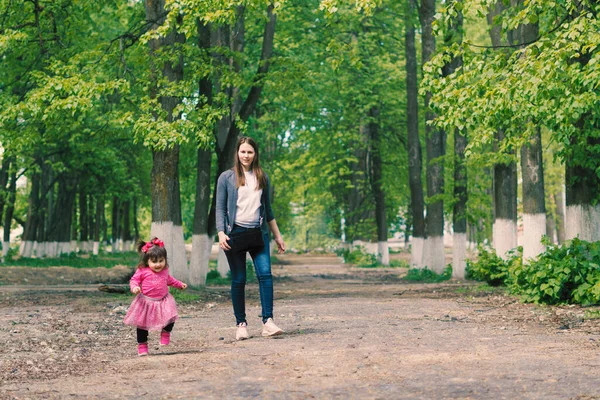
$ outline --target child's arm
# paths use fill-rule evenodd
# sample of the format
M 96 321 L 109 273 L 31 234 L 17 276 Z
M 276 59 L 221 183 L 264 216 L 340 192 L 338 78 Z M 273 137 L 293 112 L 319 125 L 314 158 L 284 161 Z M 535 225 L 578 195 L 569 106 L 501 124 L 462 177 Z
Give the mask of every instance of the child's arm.
M 168 278 L 167 282 L 168 286 L 172 286 L 182 290 L 187 288 L 187 284 L 180 281 L 169 275 Z
M 130 280 L 130 289 L 132 293 L 137 294 L 141 293 L 141 289 L 142 273 L 140 268 L 138 268 Z

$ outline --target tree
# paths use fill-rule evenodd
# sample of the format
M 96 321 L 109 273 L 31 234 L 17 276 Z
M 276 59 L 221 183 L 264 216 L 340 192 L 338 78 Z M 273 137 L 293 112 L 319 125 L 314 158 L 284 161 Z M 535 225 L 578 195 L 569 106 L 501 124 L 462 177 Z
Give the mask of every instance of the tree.
M 422 182 L 422 154 L 419 130 L 417 59 L 415 43 L 415 29 L 416 7 L 415 0 L 408 0 L 405 40 L 406 74 L 407 112 L 407 136 L 409 159 L 409 181 L 411 197 L 410 212 L 412 219 L 411 265 L 418 268 L 422 268 L 423 241 L 425 237 L 424 202 Z

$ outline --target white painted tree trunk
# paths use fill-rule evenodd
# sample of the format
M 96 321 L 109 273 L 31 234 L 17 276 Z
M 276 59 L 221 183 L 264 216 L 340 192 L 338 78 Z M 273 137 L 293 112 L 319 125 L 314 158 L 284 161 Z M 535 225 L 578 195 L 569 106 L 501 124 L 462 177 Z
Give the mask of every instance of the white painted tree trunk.
M 422 262 L 423 260 L 423 254 L 424 238 L 418 237 L 413 237 L 411 240 L 411 258 L 410 267 L 419 269 L 423 268 Z
M 3 260 L 5 259 L 7 255 L 10 248 L 10 242 L 4 242 L 3 240 L 2 245 L 2 254 Z
M 76 240 L 71 240 L 70 243 L 70 252 L 76 253 L 78 251 L 77 244 L 78 244 Z
M 168 262 L 171 275 L 177 279 L 185 282 L 189 278 L 189 274 L 185 249 L 185 245 L 183 237 L 183 226 L 175 226 L 172 222 L 153 222 L 151 226 L 151 236 L 155 236 L 164 242 L 167 253 Z
M 127 252 L 132 251 L 133 247 L 133 241 L 129 240 L 123 242 L 123 251 Z
M 596 241 L 600 240 L 600 204 L 595 206 L 589 205 L 571 205 L 566 207 L 566 239 L 568 240 L 579 236 L 580 239 L 588 241 Z
M 34 244 L 34 248 L 33 250 L 36 257 L 41 258 L 45 257 L 47 253 L 46 250 L 46 244 L 45 242 L 41 242 L 35 241 Z
M 58 242 L 57 245 L 57 255 L 60 256 L 64 254 L 70 254 L 71 250 L 71 242 L 69 241 L 67 242 Z
M 34 241 L 25 241 L 21 243 L 19 252 L 21 257 L 27 258 L 31 258 L 33 254 L 34 245 Z
M 523 260 L 525 261 L 531 258 L 534 258 L 545 251 L 545 247 L 541 242 L 542 236 L 546 234 L 546 213 L 542 214 L 523 214 L 523 227 L 524 227 L 522 240 L 523 246 Z
M 209 262 L 213 243 L 213 239 L 206 234 L 192 235 L 192 249 L 190 262 L 189 279 L 189 284 L 196 286 L 204 286 L 206 283 L 206 277 L 209 271 Z
M 97 255 L 99 254 L 100 242 L 98 241 L 99 242 L 94 241 L 93 244 L 93 255 Z
M 506 260 L 508 257 L 507 253 L 517 247 L 517 225 L 515 221 L 508 219 L 495 219 L 493 226 L 493 246 L 496 251 L 497 255 Z
M 423 259 L 422 263 L 423 267 L 429 269 L 438 274 L 444 273 L 445 265 L 445 260 L 443 236 L 432 236 L 424 239 L 423 250 Z
M 54 241 L 55 242 L 47 242 L 45 243 L 46 247 L 46 256 L 50 258 L 54 258 L 58 256 L 59 255 L 58 248 L 58 242 Z
M 230 269 L 229 266 L 228 261 L 224 252 L 220 247 L 219 249 L 217 263 L 217 270 L 221 276 L 222 278 L 227 277 L 227 273 L 228 273 Z
M 466 261 L 467 239 L 467 233 L 453 233 L 453 250 L 452 273 L 452 277 L 458 279 L 465 279 Z
M 390 262 L 389 251 L 389 246 L 387 241 L 382 241 L 378 242 L 378 254 L 377 256 L 378 262 L 382 264 L 382 265 L 389 266 Z

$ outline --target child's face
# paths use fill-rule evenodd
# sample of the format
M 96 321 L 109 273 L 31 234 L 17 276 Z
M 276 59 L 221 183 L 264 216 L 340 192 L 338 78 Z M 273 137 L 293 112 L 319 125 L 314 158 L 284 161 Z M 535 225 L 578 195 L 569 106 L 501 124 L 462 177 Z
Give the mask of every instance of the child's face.
M 165 258 L 161 257 L 157 258 L 152 258 L 148 259 L 148 265 L 152 271 L 156 272 L 157 273 L 161 271 L 165 268 L 166 264 L 166 262 Z

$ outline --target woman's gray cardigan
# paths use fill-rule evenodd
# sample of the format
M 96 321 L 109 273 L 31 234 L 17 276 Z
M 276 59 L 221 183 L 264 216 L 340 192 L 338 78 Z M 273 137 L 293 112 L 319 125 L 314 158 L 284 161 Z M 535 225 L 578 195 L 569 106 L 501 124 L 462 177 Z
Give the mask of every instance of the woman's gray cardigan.
M 236 216 L 238 193 L 236 176 L 234 171 L 231 169 L 222 173 L 219 177 L 217 184 L 216 213 L 216 224 L 217 232 L 223 231 L 227 235 L 231 232 Z M 270 183 L 269 177 L 265 174 L 267 181 L 267 186 L 263 189 L 261 197 L 260 216 L 260 224 L 263 234 L 268 233 L 268 227 L 267 223 L 275 218 L 271 206 L 269 191 Z

